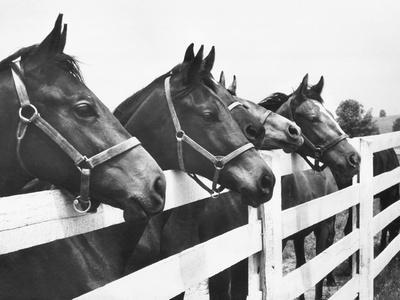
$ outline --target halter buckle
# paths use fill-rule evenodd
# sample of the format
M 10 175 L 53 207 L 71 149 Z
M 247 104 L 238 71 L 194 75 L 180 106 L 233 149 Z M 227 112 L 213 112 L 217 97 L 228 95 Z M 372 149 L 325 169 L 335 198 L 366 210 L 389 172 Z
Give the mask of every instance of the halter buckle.
M 91 202 L 89 198 L 88 201 L 82 201 L 80 200 L 81 196 L 78 196 L 74 199 L 73 203 L 73 207 L 76 212 L 81 213 L 81 214 L 86 213 L 90 210 L 91 206 Z M 83 203 L 87 204 L 87 208 L 85 209 L 81 209 Z
M 19 112 L 19 116 L 21 121 L 27 123 L 31 123 L 39 114 L 37 109 L 33 104 L 30 104 L 20 107 Z
M 183 139 L 185 135 L 185 132 L 182 130 L 180 130 L 176 132 L 176 137 L 177 141 L 181 142 Z

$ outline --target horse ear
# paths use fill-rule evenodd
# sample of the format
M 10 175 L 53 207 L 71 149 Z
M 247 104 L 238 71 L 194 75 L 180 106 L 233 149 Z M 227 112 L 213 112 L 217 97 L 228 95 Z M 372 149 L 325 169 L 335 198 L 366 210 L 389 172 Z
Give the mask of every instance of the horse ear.
M 322 92 L 324 84 L 324 78 L 322 75 L 318 83 L 310 88 L 312 89 L 312 90 L 320 95 Z
M 300 96 L 303 96 L 303 98 L 306 94 L 307 89 L 308 85 L 308 74 L 306 74 L 303 78 L 302 82 L 300 84 L 295 93 Z
M 203 63 L 203 71 L 207 72 L 205 73 L 210 73 L 213 67 L 215 59 L 215 47 L 213 46 L 210 52 L 204 60 Z
M 189 68 L 187 76 L 187 80 L 188 82 L 192 82 L 198 78 L 199 78 L 200 71 L 202 66 L 203 58 L 204 46 L 202 45 L 196 55 Z
M 194 52 L 193 50 L 194 44 L 192 43 L 187 47 L 184 58 L 184 62 L 191 62 L 194 58 Z
M 61 35 L 62 21 L 63 15 L 59 14 L 55 23 L 54 27 L 50 33 L 48 35 L 40 44 L 37 49 L 38 53 L 45 54 L 52 54 L 59 53 L 60 43 L 61 38 L 62 34 Z M 65 33 L 66 35 L 66 30 Z
M 232 94 L 230 95 L 236 96 L 236 92 L 237 86 L 236 76 L 234 74 L 232 83 L 228 89 L 228 91 Z
M 222 70 L 220 74 L 219 84 L 225 88 L 226 84 L 225 83 L 225 78 L 224 73 Z
M 67 30 L 67 24 L 64 24 L 62 34 L 61 32 L 60 44 L 59 42 L 58 52 L 61 53 L 62 53 L 65 47 L 66 42 Z

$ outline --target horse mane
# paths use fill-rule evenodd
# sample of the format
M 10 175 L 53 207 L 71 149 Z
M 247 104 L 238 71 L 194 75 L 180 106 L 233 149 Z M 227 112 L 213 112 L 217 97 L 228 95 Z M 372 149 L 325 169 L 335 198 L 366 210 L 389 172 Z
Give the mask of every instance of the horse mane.
M 57 53 L 48 61 L 52 61 L 60 67 L 61 69 L 70 74 L 81 82 L 84 82 L 78 62 L 74 57 L 64 53 Z M 10 67 L 10 63 L 19 57 L 23 60 L 27 56 L 31 54 L 37 49 L 38 45 L 34 45 L 22 48 L 17 51 L 1 61 L 0 62 L 0 71 Z
M 259 102 L 258 104 L 263 107 L 274 112 L 275 112 L 296 92 L 294 92 L 288 95 L 285 94 L 280 92 L 276 92 L 264 99 Z M 307 88 L 306 93 L 306 97 L 319 102 L 323 105 L 324 101 L 321 96 L 320 93 L 316 92 L 311 86 L 311 88 Z
M 258 104 L 263 107 L 274 112 L 275 112 L 288 100 L 291 95 L 287 95 L 283 93 L 277 92 L 278 93 L 274 93 L 266 98 L 260 101 Z
M 113 113 L 115 117 L 119 120 L 122 125 L 125 125 L 126 123 L 132 115 L 138 108 L 143 101 L 147 96 L 153 89 L 154 85 L 162 84 L 164 82 L 165 78 L 169 76 L 172 72 L 168 72 L 155 79 L 149 84 L 129 97 L 120 104 L 116 108 Z

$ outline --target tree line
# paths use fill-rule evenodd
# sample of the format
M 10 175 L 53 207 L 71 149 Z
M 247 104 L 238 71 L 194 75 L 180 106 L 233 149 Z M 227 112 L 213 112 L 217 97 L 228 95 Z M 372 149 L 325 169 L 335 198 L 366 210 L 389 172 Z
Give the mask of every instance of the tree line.
M 365 136 L 370 135 L 379 134 L 379 129 L 375 121 L 372 116 L 372 109 L 366 110 L 362 104 L 356 100 L 350 99 L 341 102 L 336 110 L 337 120 L 339 124 L 346 133 L 351 137 Z M 400 131 L 400 118 L 398 118 L 393 122 L 392 129 L 394 131 Z M 378 117 L 386 117 L 386 113 L 385 110 L 381 109 Z

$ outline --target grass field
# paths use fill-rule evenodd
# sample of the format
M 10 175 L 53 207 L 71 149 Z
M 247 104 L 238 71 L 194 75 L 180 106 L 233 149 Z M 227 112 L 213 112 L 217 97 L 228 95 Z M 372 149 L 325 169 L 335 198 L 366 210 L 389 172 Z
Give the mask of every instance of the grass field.
M 398 254 L 381 273 L 376 278 L 374 284 L 375 300 L 389 300 L 400 299 L 400 255 Z M 332 295 L 351 278 L 347 273 L 348 267 L 347 261 L 336 268 L 334 272 L 337 286 L 331 287 L 324 286 L 324 299 L 328 299 Z M 294 269 L 295 267 L 295 256 L 293 244 L 292 242 L 288 242 L 283 252 L 284 266 L 284 274 Z M 347 212 L 340 213 L 342 214 L 337 215 L 335 227 L 336 231 L 335 242 L 343 237 L 343 230 L 347 220 Z M 309 260 L 315 256 L 315 239 L 313 234 L 310 234 L 305 241 L 305 245 L 306 259 Z M 314 289 L 310 289 L 305 295 L 307 299 L 314 299 Z M 379 210 L 379 201 L 376 199 L 374 203 L 374 210 L 376 214 Z M 379 235 L 375 237 L 375 246 L 379 245 Z

